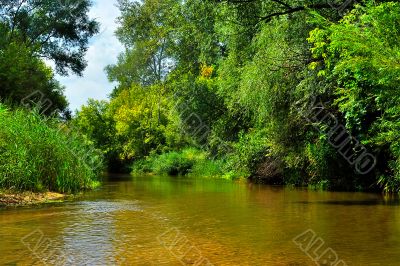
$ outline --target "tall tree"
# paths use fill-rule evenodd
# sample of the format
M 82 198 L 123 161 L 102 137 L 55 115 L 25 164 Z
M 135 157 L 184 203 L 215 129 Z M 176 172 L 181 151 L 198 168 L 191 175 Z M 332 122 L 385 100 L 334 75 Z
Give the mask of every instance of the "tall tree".
M 9 43 L 17 41 L 25 44 L 39 56 L 55 61 L 56 69 L 59 74 L 67 75 L 69 70 L 76 74 L 81 75 L 87 64 L 84 59 L 84 55 L 87 50 L 89 39 L 99 31 L 99 24 L 88 16 L 88 12 L 91 5 L 91 0 L 71 0 L 65 1 L 43 0 L 0 0 L 0 21 L 7 30 L 5 38 Z
M 129 87 L 133 83 L 148 85 L 159 83 L 165 78 L 166 74 L 173 64 L 173 60 L 170 56 L 169 51 L 169 46 L 171 42 L 171 22 L 174 17 L 170 15 L 176 8 L 178 1 L 174 0 L 152 0 L 141 3 L 136 1 L 120 0 L 119 5 L 121 11 L 120 26 L 116 33 L 118 38 L 125 47 L 125 52 L 119 56 L 117 65 L 106 67 L 110 80 L 117 81 L 125 87 Z

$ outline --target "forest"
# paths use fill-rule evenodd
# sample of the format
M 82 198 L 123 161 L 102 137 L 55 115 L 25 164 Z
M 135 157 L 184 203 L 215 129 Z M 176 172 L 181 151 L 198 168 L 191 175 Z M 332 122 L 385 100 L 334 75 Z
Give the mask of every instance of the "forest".
M 327 0 L 149 0 L 138 1 L 118 0 L 120 14 L 116 35 L 125 48 L 115 64 L 104 69 L 109 79 L 117 84 L 106 101 L 90 100 L 75 113 L 70 111 L 62 88 L 53 73 L 80 75 L 85 68 L 84 56 L 90 38 L 98 33 L 99 24 L 88 17 L 90 0 L 80 0 L 67 11 L 53 0 L 0 0 L 0 96 L 3 102 L 0 108 L 0 186 L 4 188 L 37 189 L 45 188 L 65 192 L 94 187 L 96 173 L 107 169 L 111 172 L 128 172 L 135 175 L 152 174 L 184 175 L 208 178 L 247 179 L 257 182 L 276 185 L 307 186 L 314 189 L 349 191 L 371 191 L 396 193 L 400 191 L 400 95 L 397 91 L 400 83 L 400 4 L 395 1 L 373 0 L 345 1 Z M 88 155 L 76 160 L 65 155 L 71 146 Z M 54 69 L 47 65 L 45 59 L 54 62 Z M 44 99 L 50 100 L 51 106 L 46 106 Z M 82 173 L 75 180 L 72 173 Z M 33 111 L 27 110 L 38 101 Z M 11 145 L 16 138 L 19 145 Z

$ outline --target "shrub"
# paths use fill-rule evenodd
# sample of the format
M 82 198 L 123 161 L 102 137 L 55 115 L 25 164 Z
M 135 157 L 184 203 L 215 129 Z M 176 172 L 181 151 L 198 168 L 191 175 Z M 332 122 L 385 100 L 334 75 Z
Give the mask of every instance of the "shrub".
M 228 161 L 228 168 L 236 172 L 242 173 L 246 176 L 254 175 L 257 170 L 259 165 L 265 160 L 268 153 L 268 148 L 266 136 L 264 131 L 261 130 L 256 132 L 252 131 L 246 134 L 242 132 L 239 137 L 239 140 L 236 144 L 235 142 L 233 151 L 230 155 Z
M 176 152 L 174 151 L 167 153 L 159 155 L 152 159 L 151 167 L 153 172 L 158 174 L 179 175 L 186 175 L 190 172 L 197 161 L 205 159 L 205 153 L 192 148 L 188 148 L 183 150 L 182 152 Z
M 170 153 L 163 154 L 155 158 L 152 164 L 153 171 L 158 174 L 179 175 L 186 175 L 192 167 L 194 163 L 193 161 L 188 159 L 188 158 L 183 157 L 181 153 L 175 152 L 168 152 Z
M 149 173 L 175 175 L 186 175 L 194 177 L 219 178 L 233 179 L 239 176 L 233 171 L 227 171 L 225 161 L 221 160 L 212 160 L 207 158 L 207 153 L 193 148 L 186 148 L 179 152 L 173 151 L 159 155 L 153 155 L 144 160 L 140 160 L 134 163 L 132 169 L 132 173 L 136 174 Z

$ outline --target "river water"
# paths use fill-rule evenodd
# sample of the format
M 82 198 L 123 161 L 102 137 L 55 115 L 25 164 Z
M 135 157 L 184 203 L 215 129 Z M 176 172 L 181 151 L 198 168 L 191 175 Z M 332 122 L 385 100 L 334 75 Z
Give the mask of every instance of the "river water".
M 27 208 L 14 208 L 0 209 L 0 265 L 317 265 L 400 265 L 400 205 L 398 200 L 389 199 L 377 194 L 317 192 L 300 189 L 267 186 L 221 180 L 213 180 L 146 176 L 142 177 L 118 177 L 106 182 L 101 188 L 73 201 Z

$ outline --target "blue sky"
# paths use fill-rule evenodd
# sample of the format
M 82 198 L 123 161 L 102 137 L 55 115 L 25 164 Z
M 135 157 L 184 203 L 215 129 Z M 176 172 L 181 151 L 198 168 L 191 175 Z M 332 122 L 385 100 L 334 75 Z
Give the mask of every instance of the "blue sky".
M 100 33 L 91 39 L 88 51 L 85 59 L 89 62 L 82 78 L 72 74 L 68 77 L 63 77 L 57 76 L 57 79 L 66 87 L 65 94 L 70 104 L 70 109 L 74 111 L 86 103 L 89 98 L 98 99 L 107 99 L 107 95 L 110 94 L 115 85 L 109 82 L 104 69 L 107 65 L 116 63 L 118 54 L 123 50 L 122 46 L 114 35 L 117 25 L 115 21 L 119 15 L 119 11 L 116 5 L 117 0 L 95 0 L 92 8 L 90 12 L 90 17 L 96 19 L 101 25 Z

